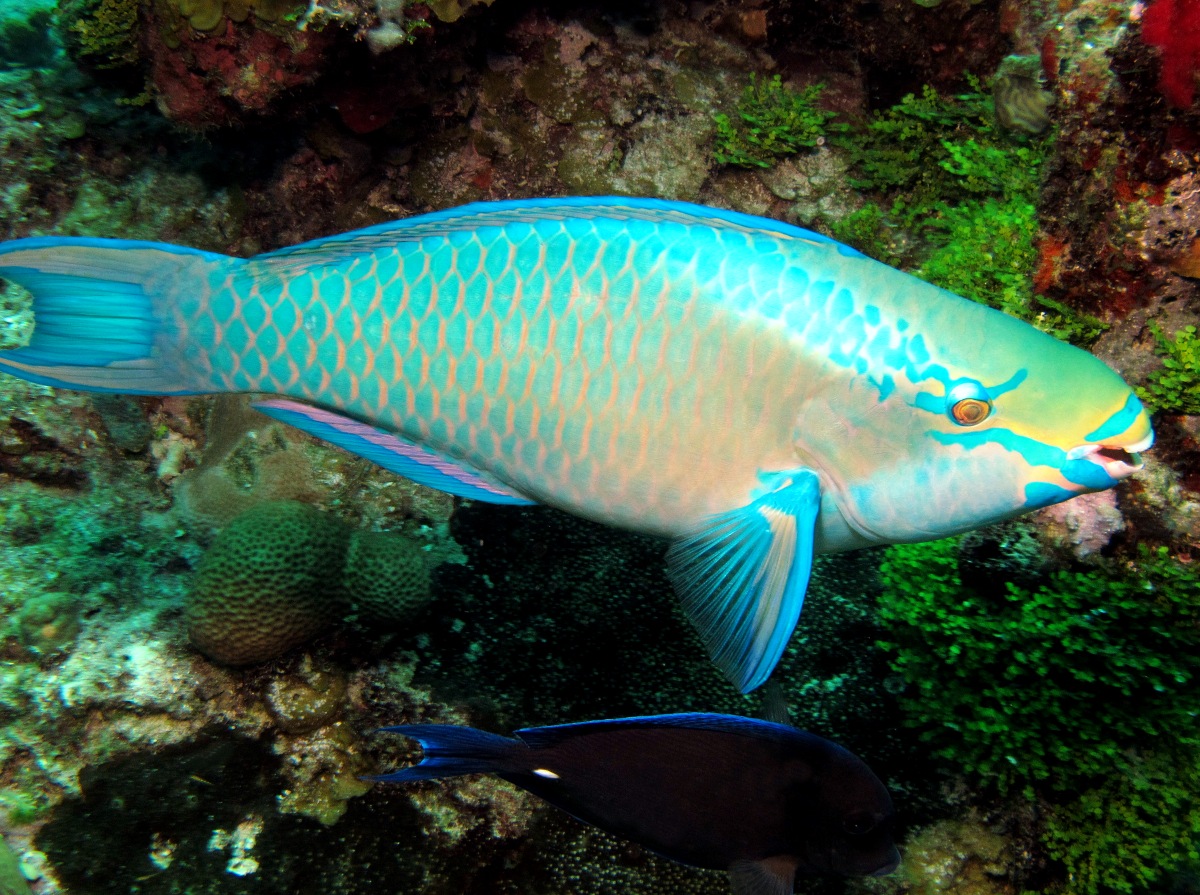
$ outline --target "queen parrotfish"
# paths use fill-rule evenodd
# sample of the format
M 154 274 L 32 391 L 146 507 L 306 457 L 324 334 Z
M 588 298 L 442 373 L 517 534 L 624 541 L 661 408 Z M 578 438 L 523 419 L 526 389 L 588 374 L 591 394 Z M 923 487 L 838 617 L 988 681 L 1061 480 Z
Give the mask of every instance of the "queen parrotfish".
M 893 805 L 886 787 L 860 758 L 830 740 L 777 723 L 719 714 L 679 714 L 598 721 L 518 730 L 515 740 L 467 727 L 418 724 L 383 729 L 420 741 L 425 756 L 419 764 L 374 779 L 386 782 L 409 782 L 476 773 L 492 773 L 528 791 L 581 820 L 642 845 L 678 863 L 729 871 L 735 895 L 791 895 L 796 874 L 883 875 L 895 870 L 900 858 L 892 839 Z
M 1026 324 L 895 270 L 825 236 L 772 220 L 689 204 L 629 198 L 558 198 L 475 204 L 348 233 L 245 259 L 149 242 L 46 237 L 0 243 L 0 274 L 32 291 L 36 326 L 29 346 L 0 353 L 0 370 L 52 386 L 142 394 L 273 392 L 257 409 L 419 482 L 467 498 L 511 504 L 544 503 L 607 524 L 668 537 L 668 574 L 718 666 L 745 692 L 767 680 L 796 625 L 815 553 L 941 538 L 1113 485 L 1133 473 L 1153 438 L 1148 415 L 1130 388 L 1101 361 Z

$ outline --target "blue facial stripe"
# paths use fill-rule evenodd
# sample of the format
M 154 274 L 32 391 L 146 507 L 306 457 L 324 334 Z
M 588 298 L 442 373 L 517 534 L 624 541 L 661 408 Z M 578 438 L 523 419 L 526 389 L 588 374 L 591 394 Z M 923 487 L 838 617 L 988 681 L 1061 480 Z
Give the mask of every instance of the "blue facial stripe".
M 1024 368 L 1020 368 L 1008 381 L 986 388 L 989 394 L 993 400 L 1002 395 L 1014 390 L 1020 386 L 1028 376 L 1028 371 Z
M 1007 450 L 1018 454 L 1031 466 L 1045 466 L 1060 470 L 1067 462 L 1066 452 L 1031 437 L 1021 435 L 1006 429 L 985 429 L 951 433 L 931 432 L 933 438 L 943 444 L 957 444 L 969 450 L 988 444 L 995 444 Z
M 1135 394 L 1131 393 L 1122 409 L 1114 414 L 1093 432 L 1086 435 L 1085 439 L 1090 442 L 1100 442 L 1124 433 L 1145 412 L 1142 404 Z
M 916 408 L 930 413 L 940 415 L 944 410 L 946 397 L 927 392 L 918 392 L 915 396 L 913 404 Z
M 988 429 L 957 433 L 930 433 L 933 438 L 943 444 L 958 444 L 968 450 L 987 444 L 995 444 L 1009 451 L 1017 453 L 1031 466 L 1043 466 L 1057 470 L 1067 481 L 1088 490 L 1102 490 L 1115 486 L 1119 481 L 1110 477 L 1103 467 L 1085 458 L 1067 461 L 1067 452 L 1027 436 L 1023 436 L 1006 429 Z M 1057 487 L 1043 483 L 1034 483 L 1050 488 Z

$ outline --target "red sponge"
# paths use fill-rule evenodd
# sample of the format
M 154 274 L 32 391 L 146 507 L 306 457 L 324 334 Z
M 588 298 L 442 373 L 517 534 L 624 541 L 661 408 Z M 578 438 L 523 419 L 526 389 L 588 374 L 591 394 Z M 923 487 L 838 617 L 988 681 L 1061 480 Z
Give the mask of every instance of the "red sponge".
M 1170 103 L 1180 108 L 1188 108 L 1192 104 L 1196 87 L 1196 77 L 1200 72 L 1200 0 L 1154 0 L 1142 15 L 1142 37 L 1147 44 L 1161 48 L 1162 67 L 1159 88 Z

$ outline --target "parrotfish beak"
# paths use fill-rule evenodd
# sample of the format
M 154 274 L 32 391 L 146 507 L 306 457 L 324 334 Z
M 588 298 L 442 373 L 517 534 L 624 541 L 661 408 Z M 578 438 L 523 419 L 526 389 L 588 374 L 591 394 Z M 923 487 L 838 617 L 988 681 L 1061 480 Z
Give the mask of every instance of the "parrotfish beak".
M 1071 449 L 1066 456 L 1068 461 L 1086 460 L 1102 468 L 1111 479 L 1118 481 L 1126 478 L 1142 468 L 1143 462 L 1140 453 L 1152 447 L 1154 440 L 1154 436 L 1152 430 L 1135 443 L 1125 445 L 1111 444 L 1086 444 Z

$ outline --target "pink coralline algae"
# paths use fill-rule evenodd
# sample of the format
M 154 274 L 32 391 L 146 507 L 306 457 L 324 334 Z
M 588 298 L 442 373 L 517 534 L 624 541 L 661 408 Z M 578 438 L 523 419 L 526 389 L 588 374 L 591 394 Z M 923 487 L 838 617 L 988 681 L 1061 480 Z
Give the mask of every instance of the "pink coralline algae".
M 248 114 L 265 113 L 283 94 L 314 81 L 323 68 L 333 32 L 297 32 L 284 37 L 244 24 L 227 21 L 222 28 L 210 33 L 199 33 L 177 44 L 156 32 L 149 43 L 152 60 L 151 71 L 161 111 L 171 120 L 198 130 L 235 123 Z
M 1155 0 L 1142 14 L 1142 37 L 1147 44 L 1161 49 L 1161 62 L 1160 89 L 1171 104 L 1180 108 L 1189 108 L 1193 101 L 1200 68 L 1200 0 Z

